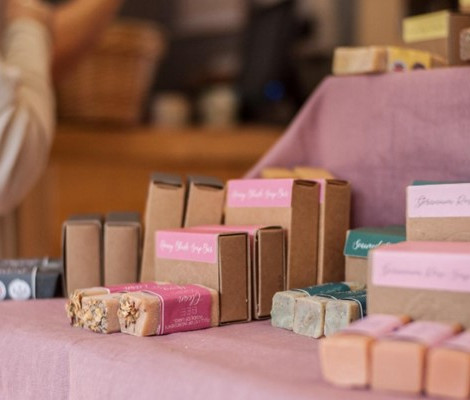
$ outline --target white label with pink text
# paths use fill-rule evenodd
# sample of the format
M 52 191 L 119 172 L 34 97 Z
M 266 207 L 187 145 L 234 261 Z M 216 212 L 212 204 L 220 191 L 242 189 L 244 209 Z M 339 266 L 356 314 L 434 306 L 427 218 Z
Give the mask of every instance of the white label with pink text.
M 238 207 L 290 207 L 292 203 L 292 191 L 294 179 L 254 179 L 252 180 L 233 180 L 228 182 L 227 197 L 227 207 Z

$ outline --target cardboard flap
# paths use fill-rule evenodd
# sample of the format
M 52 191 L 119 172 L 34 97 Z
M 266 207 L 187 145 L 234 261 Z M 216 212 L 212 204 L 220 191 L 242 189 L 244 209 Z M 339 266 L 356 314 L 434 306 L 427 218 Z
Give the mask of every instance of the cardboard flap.
M 158 172 L 155 172 L 151 174 L 151 182 L 158 184 L 160 183 L 179 187 L 183 186 L 183 181 L 180 175 L 170 174 Z
M 224 187 L 224 183 L 219 179 L 215 177 L 206 176 L 194 175 L 189 175 L 187 178 L 189 184 L 193 184 L 199 186 L 205 186 L 217 189 L 223 189 Z
M 136 212 L 109 212 L 106 216 L 105 221 L 106 225 L 140 225 L 140 213 Z

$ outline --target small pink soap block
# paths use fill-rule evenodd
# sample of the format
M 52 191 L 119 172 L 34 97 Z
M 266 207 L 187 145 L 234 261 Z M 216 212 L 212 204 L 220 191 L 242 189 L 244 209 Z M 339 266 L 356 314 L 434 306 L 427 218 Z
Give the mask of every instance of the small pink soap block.
M 375 342 L 372 347 L 372 363 L 371 386 L 375 389 L 419 394 L 424 388 L 425 357 L 428 349 L 448 339 L 457 333 L 462 327 L 457 324 L 453 325 L 435 322 L 423 321 L 413 322 Z
M 470 396 L 470 331 L 467 331 L 443 343 L 439 346 L 430 349 L 427 359 L 426 382 L 426 393 L 432 396 L 460 399 L 468 399 Z
M 397 316 L 374 314 L 355 322 L 336 334 L 320 341 L 320 356 L 322 372 L 324 379 L 332 384 L 344 387 L 352 387 L 359 388 L 366 387 L 370 381 L 370 352 L 372 344 L 377 338 L 391 332 L 409 321 L 409 318 L 405 316 Z

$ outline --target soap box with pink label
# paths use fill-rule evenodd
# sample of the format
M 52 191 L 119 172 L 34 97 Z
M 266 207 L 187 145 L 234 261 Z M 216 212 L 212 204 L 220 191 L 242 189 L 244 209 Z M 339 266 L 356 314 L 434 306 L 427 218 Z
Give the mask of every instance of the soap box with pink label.
M 408 315 L 415 320 L 428 320 L 458 323 L 470 329 L 470 242 L 446 242 L 408 241 L 395 244 L 383 245 L 371 251 L 369 258 L 368 299 L 368 310 L 371 314 L 378 313 Z

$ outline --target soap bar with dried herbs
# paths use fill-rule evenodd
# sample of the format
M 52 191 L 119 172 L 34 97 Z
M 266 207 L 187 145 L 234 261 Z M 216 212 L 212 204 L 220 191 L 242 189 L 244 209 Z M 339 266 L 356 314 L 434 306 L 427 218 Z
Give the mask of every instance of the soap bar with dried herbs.
M 75 327 L 83 327 L 83 323 L 81 318 L 82 314 L 82 300 L 87 297 L 90 296 L 108 294 L 109 290 L 103 287 L 93 287 L 91 288 L 77 289 L 73 291 L 66 303 L 65 307 L 67 315 L 69 319 L 71 325 Z
M 82 316 L 81 316 L 83 327 L 92 331 L 99 333 L 107 333 L 105 334 L 120 332 L 120 327 L 117 314 L 119 307 L 119 300 L 122 294 L 123 293 L 113 293 L 111 294 L 105 294 L 85 297 L 82 301 Z

